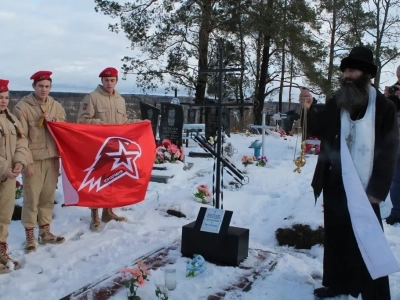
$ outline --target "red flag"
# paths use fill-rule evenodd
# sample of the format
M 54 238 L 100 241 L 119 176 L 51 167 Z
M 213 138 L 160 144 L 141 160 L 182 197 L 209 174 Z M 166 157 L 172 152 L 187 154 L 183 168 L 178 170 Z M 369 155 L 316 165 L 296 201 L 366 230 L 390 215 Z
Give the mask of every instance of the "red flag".
M 106 125 L 76 124 L 60 122 L 49 122 L 47 124 L 55 140 L 61 155 L 62 168 L 62 179 L 64 194 L 64 201 L 66 206 L 78 206 L 98 208 L 114 208 L 134 204 L 144 200 L 151 174 L 155 157 L 155 143 L 150 121 L 124 125 Z

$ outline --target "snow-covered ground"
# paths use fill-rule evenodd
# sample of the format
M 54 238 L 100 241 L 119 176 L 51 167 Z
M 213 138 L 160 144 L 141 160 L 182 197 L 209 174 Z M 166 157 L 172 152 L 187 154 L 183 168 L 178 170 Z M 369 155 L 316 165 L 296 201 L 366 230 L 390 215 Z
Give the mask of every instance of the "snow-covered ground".
M 128 223 L 108 222 L 101 232 L 94 233 L 89 230 L 90 212 L 88 208 L 70 207 L 61 207 L 63 200 L 61 182 L 56 195 L 57 202 L 51 230 L 56 234 L 65 236 L 67 241 L 60 245 L 39 246 L 37 252 L 26 255 L 23 250 L 25 235 L 20 221 L 13 221 L 10 229 L 9 244 L 12 257 L 22 263 L 22 269 L 0 276 L 0 299 L 15 300 L 24 299 L 56 300 L 109 273 L 116 272 L 150 251 L 175 242 L 181 238 L 181 227 L 195 220 L 200 207 L 205 205 L 195 202 L 193 194 L 200 183 L 212 186 L 213 159 L 187 157 L 185 161 L 194 163 L 193 169 L 182 171 L 182 164 L 169 165 L 169 172 L 174 172 L 175 176 L 168 184 L 150 183 L 145 201 L 139 204 L 115 210 L 118 214 L 128 217 Z M 246 171 L 250 181 L 240 189 L 224 189 L 223 208 L 234 211 L 231 225 L 250 229 L 250 249 L 263 249 L 271 252 L 269 259 L 278 259 L 275 269 L 271 272 L 266 271 L 255 280 L 250 291 L 244 293 L 230 292 L 224 299 L 301 300 L 313 299 L 313 289 L 321 285 L 323 246 L 315 246 L 310 250 L 295 251 L 291 248 L 278 246 L 275 237 L 276 229 L 298 223 L 305 223 L 315 228 L 322 224 L 322 209 L 320 199 L 315 206 L 310 184 L 317 157 L 310 154 L 301 174 L 293 172 L 294 166 L 293 162 L 296 137 L 280 138 L 266 136 L 266 154 L 269 161 L 266 167 L 258 167 L 254 164 L 244 167 L 241 163 L 241 156 L 254 154 L 249 144 L 256 139 L 261 139 L 261 135 L 248 137 L 242 134 L 233 134 L 227 139 L 237 150 L 232 159 L 238 168 Z M 174 267 L 177 271 L 177 288 L 169 294 L 170 299 L 189 300 L 204 299 L 232 283 L 245 270 L 232 267 L 219 267 L 206 262 L 207 271 L 194 278 L 185 278 L 186 258 L 181 257 L 179 248 L 170 253 L 175 259 Z M 147 285 L 138 291 L 143 300 L 156 299 L 154 283 L 163 279 L 163 267 L 153 272 Z M 385 226 L 385 234 L 396 257 L 400 261 L 400 226 Z M 390 276 L 392 299 L 400 299 L 400 274 Z M 167 215 L 166 210 L 171 208 L 183 212 L 188 217 L 181 219 Z M 382 205 L 382 214 L 385 218 L 390 213 L 391 203 L 389 198 Z M 126 292 L 122 289 L 112 299 L 126 299 Z M 192 140 L 187 152 L 200 150 Z M 253 257 L 249 257 L 244 263 L 251 265 Z M 224 175 L 224 182 L 230 181 L 229 175 Z

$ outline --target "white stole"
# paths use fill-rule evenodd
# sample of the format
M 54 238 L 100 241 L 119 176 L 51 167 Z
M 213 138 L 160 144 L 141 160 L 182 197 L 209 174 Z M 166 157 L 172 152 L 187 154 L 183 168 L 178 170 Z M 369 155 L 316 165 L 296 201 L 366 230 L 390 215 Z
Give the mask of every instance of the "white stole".
M 342 113 L 340 151 L 343 183 L 347 199 L 347 204 L 355 237 L 360 251 L 367 268 L 372 279 L 376 279 L 400 271 L 400 267 L 388 244 L 382 229 L 370 203 L 365 190 L 365 186 L 366 174 L 368 177 L 368 182 L 371 174 L 369 170 L 372 170 L 372 163 L 369 159 L 370 156 L 364 156 L 364 163 L 371 166 L 367 168 L 363 167 L 357 171 L 356 167 L 360 166 L 360 161 L 356 160 L 357 166 L 354 163 L 354 159 L 351 155 L 345 139 L 346 135 L 346 129 L 342 126 L 346 124 L 345 116 Z M 367 172 L 369 173 L 359 176 L 358 172 Z M 374 141 L 367 146 L 373 147 Z M 375 113 L 372 117 L 375 119 Z M 358 134 L 357 138 L 361 137 Z M 375 100 L 373 104 L 375 107 Z M 361 178 L 364 179 L 362 183 Z
M 341 134 L 345 137 L 351 157 L 358 175 L 365 190 L 368 185 L 370 177 L 372 173 L 375 143 L 375 125 L 376 103 L 376 91 L 374 88 L 370 87 L 369 99 L 367 108 L 364 117 L 358 120 L 352 121 L 349 112 L 345 110 L 342 110 L 341 115 Z M 346 139 L 350 138 L 350 140 Z

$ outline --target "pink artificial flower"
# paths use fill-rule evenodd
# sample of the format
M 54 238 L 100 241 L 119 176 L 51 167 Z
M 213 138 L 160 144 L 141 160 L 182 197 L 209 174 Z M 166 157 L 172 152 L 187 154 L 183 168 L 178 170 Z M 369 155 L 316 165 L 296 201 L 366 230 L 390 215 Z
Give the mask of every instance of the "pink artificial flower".
M 208 186 L 204 184 L 200 185 L 196 188 L 199 190 L 207 190 L 208 188 Z
M 138 285 L 141 287 L 143 287 L 144 286 L 146 282 L 142 276 L 141 276 L 137 278 Z
M 167 148 L 168 152 L 169 152 L 173 154 L 175 154 L 178 150 L 179 152 L 179 148 L 174 144 L 172 144 Z
M 146 275 L 150 275 L 150 271 L 148 270 L 146 265 L 142 262 L 140 261 L 137 263 L 142 273 Z
M 168 139 L 163 139 L 162 144 L 165 148 L 167 148 L 173 143 Z
M 162 153 L 163 152 L 162 149 L 163 151 L 162 147 L 163 146 L 160 146 L 156 148 L 156 153 Z
M 175 158 L 179 159 L 181 155 L 180 151 L 178 150 L 177 150 L 174 155 Z
M 139 276 L 141 276 L 141 271 L 137 268 L 133 269 L 121 269 L 120 271 L 121 273 L 130 274 L 134 276 L 135 278 Z
M 142 274 L 141 270 L 136 268 L 137 269 L 133 269 L 132 273 L 135 278 L 138 278 L 142 276 Z

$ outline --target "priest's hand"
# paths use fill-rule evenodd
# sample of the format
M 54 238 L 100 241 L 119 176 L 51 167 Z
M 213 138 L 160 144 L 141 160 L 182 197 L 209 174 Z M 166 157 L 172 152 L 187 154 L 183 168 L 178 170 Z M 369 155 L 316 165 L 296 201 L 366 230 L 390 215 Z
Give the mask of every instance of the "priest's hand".
M 378 204 L 383 201 L 380 200 L 378 199 L 377 198 L 372 196 L 368 196 L 368 198 L 371 204 Z
M 310 92 L 306 89 L 302 89 L 300 94 L 299 97 L 299 101 L 302 106 L 307 110 L 310 108 L 313 102 L 313 98 Z

